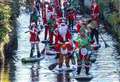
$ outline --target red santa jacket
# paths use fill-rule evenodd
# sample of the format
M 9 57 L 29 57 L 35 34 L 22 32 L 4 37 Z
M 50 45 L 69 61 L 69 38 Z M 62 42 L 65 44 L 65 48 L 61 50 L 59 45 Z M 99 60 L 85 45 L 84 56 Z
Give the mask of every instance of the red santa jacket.
M 77 32 L 80 32 L 81 25 L 84 23 L 81 21 L 80 21 L 76 24 L 76 28 Z
M 91 6 L 91 14 L 96 15 L 100 13 L 100 8 L 98 4 L 97 3 L 93 3 Z M 95 5 L 96 5 L 96 6 L 95 7 Z
M 30 30 L 30 42 L 33 43 L 38 43 L 40 40 L 38 34 L 38 29 L 35 27 L 34 26 L 32 30 Z
M 76 16 L 74 11 L 70 11 L 67 16 L 68 20 L 73 20 L 77 17 Z
M 71 34 L 68 30 L 67 33 L 65 37 L 66 41 L 73 39 L 72 38 Z M 58 41 L 62 43 L 64 42 L 64 40 L 62 36 L 61 36 L 59 32 L 58 33 Z
M 62 11 L 59 9 L 58 8 L 57 14 L 57 18 L 61 18 L 62 16 Z
M 56 43 L 55 50 L 59 52 L 60 51 L 61 45 L 59 42 L 62 42 L 63 44 L 64 41 L 61 35 L 59 33 L 58 36 L 58 43 Z M 67 51 L 72 51 L 73 49 L 73 45 L 69 42 L 64 44 L 67 46 L 65 47 L 69 50 Z M 69 31 L 66 35 L 66 39 L 69 40 L 72 38 L 71 35 L 71 33 Z
M 92 19 L 96 21 L 97 23 L 98 25 L 99 23 L 99 18 L 100 8 L 98 4 L 97 3 L 93 3 L 91 6 L 91 13 Z M 95 5 L 96 5 L 96 6 L 95 7 Z

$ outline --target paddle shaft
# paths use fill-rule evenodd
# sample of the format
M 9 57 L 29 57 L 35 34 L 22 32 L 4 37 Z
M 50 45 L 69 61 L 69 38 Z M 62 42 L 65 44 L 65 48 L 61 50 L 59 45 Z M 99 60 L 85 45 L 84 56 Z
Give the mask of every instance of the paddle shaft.
M 103 40 L 105 47 L 108 47 L 109 46 L 103 38 L 101 34 L 100 35 L 102 40 Z

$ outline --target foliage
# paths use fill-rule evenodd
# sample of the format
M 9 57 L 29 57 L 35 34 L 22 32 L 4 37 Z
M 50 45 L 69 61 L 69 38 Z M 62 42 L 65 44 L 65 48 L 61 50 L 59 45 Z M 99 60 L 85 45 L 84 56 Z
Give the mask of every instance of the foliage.
M 7 5 L 0 3 L 0 41 L 2 41 L 8 32 L 11 31 L 10 26 L 11 28 L 10 21 L 11 13 L 11 9 L 9 5 Z
M 103 12 L 107 10 L 108 6 L 109 5 L 105 4 L 103 0 L 97 0 L 97 2 L 98 2 L 100 6 L 101 12 Z
M 107 21 L 108 19 L 108 21 L 112 26 L 120 24 L 120 18 L 119 13 L 115 12 L 112 12 L 108 17 Z

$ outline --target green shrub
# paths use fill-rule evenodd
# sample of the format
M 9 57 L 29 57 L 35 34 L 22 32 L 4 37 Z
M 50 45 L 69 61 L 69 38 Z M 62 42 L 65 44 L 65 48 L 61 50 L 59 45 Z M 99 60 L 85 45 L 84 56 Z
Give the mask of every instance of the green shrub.
M 10 30 L 11 27 L 10 22 L 11 13 L 11 9 L 9 5 L 7 5 L 0 3 L 0 41 L 4 40 L 3 39 Z

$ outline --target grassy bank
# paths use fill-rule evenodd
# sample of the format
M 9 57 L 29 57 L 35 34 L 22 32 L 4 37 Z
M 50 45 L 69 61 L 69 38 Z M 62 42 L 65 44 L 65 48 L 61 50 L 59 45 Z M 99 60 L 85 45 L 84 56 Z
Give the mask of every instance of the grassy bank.
M 104 22 L 107 28 L 107 29 L 112 36 L 117 40 L 118 44 L 116 45 L 116 49 L 118 49 L 119 54 L 120 52 L 120 9 L 119 0 L 110 0 L 106 2 L 104 1 L 106 0 L 98 0 L 98 2 L 100 5 L 102 15 L 104 18 Z
M 3 50 L 4 52 L 4 45 L 8 43 L 9 41 L 9 35 L 8 35 L 11 30 L 12 30 L 11 27 L 11 19 L 10 21 L 11 14 L 11 10 L 10 6 L 2 3 L 0 3 L 0 59 L 4 59 Z

